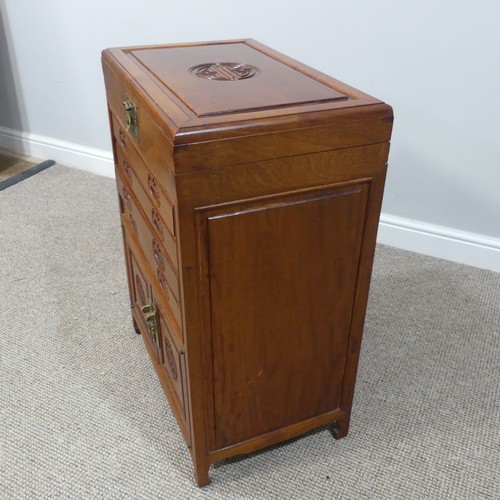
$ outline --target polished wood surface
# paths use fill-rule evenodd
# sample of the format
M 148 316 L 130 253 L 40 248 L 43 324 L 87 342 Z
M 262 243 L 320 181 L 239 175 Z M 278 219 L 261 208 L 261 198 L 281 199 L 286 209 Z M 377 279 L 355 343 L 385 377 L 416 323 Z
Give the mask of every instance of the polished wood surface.
M 230 44 L 216 44 L 193 47 L 171 47 L 151 49 L 133 50 L 129 52 L 142 66 L 168 88 L 197 116 L 205 116 L 283 108 L 295 105 L 316 104 L 349 99 L 345 95 L 331 87 L 286 64 L 278 63 L 275 59 L 243 42 Z M 234 62 L 253 66 L 258 74 L 238 80 L 212 80 L 208 82 L 189 71 L 202 63 L 223 63 Z
M 108 87 L 114 87 L 114 91 L 108 98 L 108 103 L 118 116 L 123 116 L 122 102 L 120 96 L 128 92 L 133 101 L 137 100 L 148 109 L 148 117 L 160 124 L 160 129 L 171 144 L 184 144 L 217 139 L 259 134 L 271 131 L 276 132 L 309 126 L 328 124 L 340 121 L 356 119 L 358 113 L 365 116 L 372 113 L 371 107 L 381 103 L 381 101 L 275 51 L 253 40 L 214 42 L 235 47 L 243 43 L 254 50 L 270 56 L 276 66 L 283 64 L 299 70 L 304 74 L 349 98 L 316 103 L 312 102 L 297 105 L 293 103 L 277 108 L 270 107 L 242 112 L 218 113 L 207 116 L 199 116 L 170 89 L 167 84 L 145 68 L 132 54 L 138 47 L 106 49 L 103 53 L 104 70 Z M 172 46 L 155 46 L 154 50 L 162 50 L 168 47 L 185 47 L 195 52 L 212 43 L 197 43 Z M 392 117 L 389 107 L 385 105 L 386 116 Z M 185 77 L 186 81 L 194 77 L 186 72 Z M 112 80 L 113 72 L 119 73 L 116 80 Z M 221 83 L 205 80 L 206 85 Z M 231 94 L 234 90 L 228 90 L 228 98 L 232 99 Z M 211 100 L 211 93 L 206 93 L 207 97 Z M 378 109 L 373 109 L 375 115 Z M 209 63 L 214 61 L 203 61 Z
M 339 408 L 347 346 L 368 188 L 367 183 L 341 188 L 335 188 L 255 200 L 250 203 L 238 204 L 205 213 L 207 237 L 206 259 L 209 277 L 212 356 L 218 362 L 213 364 L 213 377 L 215 440 L 214 449 L 222 448 Z
M 103 61 L 134 326 L 140 331 L 192 457 L 196 482 L 201 486 L 207 484 L 210 463 L 242 453 L 247 453 L 302 434 L 320 425 L 331 424 L 334 437 L 343 438 L 348 432 L 392 126 L 392 110 L 388 105 L 251 40 L 228 41 L 104 50 Z M 130 114 L 123 104 L 126 98 L 134 102 L 137 131 L 130 128 Z

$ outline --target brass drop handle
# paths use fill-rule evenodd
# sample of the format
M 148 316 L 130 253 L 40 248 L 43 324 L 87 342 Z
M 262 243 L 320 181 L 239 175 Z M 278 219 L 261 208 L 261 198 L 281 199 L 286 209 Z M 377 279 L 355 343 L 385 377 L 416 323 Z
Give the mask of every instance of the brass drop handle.
M 126 112 L 126 130 L 131 133 L 131 134 L 137 142 L 139 139 L 138 122 L 136 105 L 134 103 L 126 94 L 124 98 L 123 104 L 125 108 Z
M 158 331 L 156 309 L 153 303 L 147 304 L 141 307 L 141 310 L 144 315 L 148 331 L 154 342 L 156 343 L 158 338 Z
M 154 313 L 155 311 L 155 309 L 154 304 L 150 303 L 152 304 L 146 304 L 141 307 L 141 311 L 143 314 L 147 314 Z

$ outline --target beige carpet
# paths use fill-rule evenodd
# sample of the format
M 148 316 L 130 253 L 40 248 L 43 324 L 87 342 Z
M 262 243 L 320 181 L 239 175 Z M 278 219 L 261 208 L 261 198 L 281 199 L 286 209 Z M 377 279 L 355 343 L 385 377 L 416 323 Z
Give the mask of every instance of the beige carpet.
M 212 484 L 201 491 L 193 485 L 190 458 L 141 341 L 131 327 L 114 181 L 57 165 L 0 193 L 0 299 L 1 394 L 0 399 L 0 498 L 126 499 L 159 498 L 166 499 L 209 498 L 230 499 L 496 499 L 500 498 L 500 275 L 386 247 L 378 247 L 350 435 L 337 443 L 325 429 L 272 449 L 217 464 L 211 470 Z

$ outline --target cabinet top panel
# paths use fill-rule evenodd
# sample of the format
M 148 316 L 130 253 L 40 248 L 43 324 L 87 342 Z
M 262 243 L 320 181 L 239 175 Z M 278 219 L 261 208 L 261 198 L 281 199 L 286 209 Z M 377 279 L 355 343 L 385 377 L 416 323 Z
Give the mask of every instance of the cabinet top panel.
M 284 108 L 309 104 L 332 103 L 336 101 L 348 99 L 346 95 L 336 90 L 332 86 L 317 80 L 309 75 L 301 68 L 295 68 L 276 59 L 244 43 L 240 42 L 180 47 L 167 47 L 133 50 L 128 53 L 135 58 L 142 67 L 153 75 L 185 104 L 198 117 L 274 109 L 278 112 Z
M 345 117 L 345 109 L 355 111 L 361 107 L 377 105 L 380 101 L 252 40 L 234 40 L 228 41 L 108 49 L 103 52 L 103 62 L 126 80 L 146 98 L 157 114 L 163 116 L 168 134 L 176 144 L 197 140 L 207 140 L 215 134 L 220 138 L 246 134 L 242 129 L 252 128 L 252 133 L 321 124 L 332 120 L 332 112 L 340 111 Z

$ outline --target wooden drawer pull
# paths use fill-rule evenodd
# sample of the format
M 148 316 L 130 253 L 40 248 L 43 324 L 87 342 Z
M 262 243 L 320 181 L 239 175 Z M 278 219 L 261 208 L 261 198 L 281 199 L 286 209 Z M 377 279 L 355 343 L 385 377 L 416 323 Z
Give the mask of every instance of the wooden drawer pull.
M 124 170 L 126 175 L 130 180 L 131 184 L 132 182 L 132 172 L 129 164 L 127 160 L 124 159 L 123 162 L 123 170 Z
M 128 145 L 126 135 L 122 128 L 120 128 L 119 131 L 120 142 L 123 148 L 126 149 L 127 149 Z
M 131 224 L 135 232 L 137 233 L 137 225 L 135 220 L 131 212 L 129 215 Z
M 130 195 L 128 189 L 125 187 L 123 187 L 122 194 L 123 196 L 123 200 L 125 204 L 129 204 L 130 200 Z
M 149 190 L 158 207 L 160 206 L 161 202 L 159 189 L 155 179 L 150 173 L 148 176 L 148 184 Z
M 159 282 L 160 285 L 162 289 L 166 290 L 168 285 L 167 282 L 167 281 L 163 273 L 160 269 L 157 269 L 157 275 Z M 165 298 L 166 298 L 168 302 L 168 294 Z
M 161 221 L 160 217 L 156 209 L 152 207 L 151 214 L 152 224 L 158 233 L 162 241 L 164 241 L 164 232 L 163 225 Z
M 152 247 L 155 258 L 155 259 L 162 270 L 166 267 L 165 266 L 163 254 L 159 244 L 156 240 L 157 239 L 153 238 L 152 243 Z

